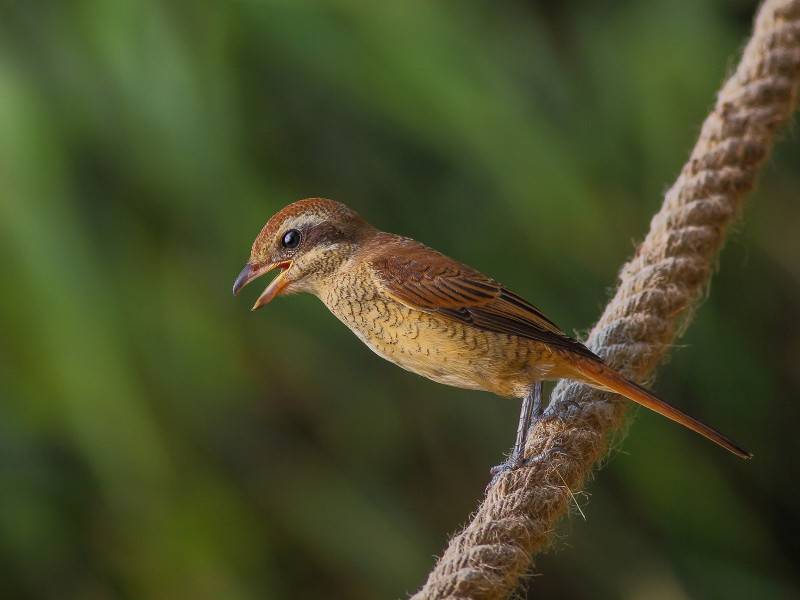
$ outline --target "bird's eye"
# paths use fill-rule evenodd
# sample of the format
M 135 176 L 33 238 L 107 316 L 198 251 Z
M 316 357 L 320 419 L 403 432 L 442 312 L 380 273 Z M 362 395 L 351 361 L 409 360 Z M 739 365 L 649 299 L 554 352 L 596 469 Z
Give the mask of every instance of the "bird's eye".
M 299 244 L 301 240 L 301 236 L 300 232 L 296 229 L 290 229 L 283 234 L 282 241 L 282 246 L 286 248 L 291 249 L 296 248 Z

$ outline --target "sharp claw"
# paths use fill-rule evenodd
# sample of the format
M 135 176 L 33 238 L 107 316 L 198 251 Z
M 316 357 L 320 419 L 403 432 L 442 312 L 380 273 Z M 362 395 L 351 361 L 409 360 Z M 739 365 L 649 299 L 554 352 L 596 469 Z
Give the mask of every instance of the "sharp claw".
M 516 470 L 525 464 L 521 454 L 512 452 L 512 453 L 504 462 L 494 466 L 490 470 L 491 478 L 486 488 L 487 491 L 497 480 L 500 476 L 506 472 Z
M 493 466 L 490 470 L 491 478 L 485 489 L 486 493 L 491 488 L 504 473 L 522 468 L 529 467 L 538 463 L 543 459 L 543 455 L 535 455 L 524 459 L 521 454 L 514 455 L 513 452 L 507 460 L 500 464 Z

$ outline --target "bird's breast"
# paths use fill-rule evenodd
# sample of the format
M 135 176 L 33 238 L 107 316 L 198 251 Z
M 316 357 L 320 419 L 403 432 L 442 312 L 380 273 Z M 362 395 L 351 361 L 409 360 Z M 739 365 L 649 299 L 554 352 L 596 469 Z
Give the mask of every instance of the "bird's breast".
M 355 335 L 377 354 L 405 369 L 440 383 L 463 388 L 485 390 L 504 396 L 520 396 L 533 381 L 543 378 L 548 366 L 545 354 L 550 353 L 547 349 L 516 337 L 478 329 L 443 316 L 413 309 L 385 295 L 372 283 L 368 274 L 349 272 L 341 275 L 320 293 L 320 298 L 333 314 L 353 331 Z

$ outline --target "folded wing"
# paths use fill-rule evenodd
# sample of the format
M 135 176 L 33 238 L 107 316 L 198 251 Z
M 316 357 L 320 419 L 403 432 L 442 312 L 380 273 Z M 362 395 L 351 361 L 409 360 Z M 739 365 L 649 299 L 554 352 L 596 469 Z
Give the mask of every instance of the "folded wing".
M 588 348 L 565 334 L 537 308 L 485 275 L 413 240 L 402 238 L 399 243 L 394 239 L 389 253 L 375 252 L 370 260 L 377 282 L 390 297 L 411 308 L 440 315 L 484 330 L 512 335 L 537 341 L 587 357 L 599 360 Z

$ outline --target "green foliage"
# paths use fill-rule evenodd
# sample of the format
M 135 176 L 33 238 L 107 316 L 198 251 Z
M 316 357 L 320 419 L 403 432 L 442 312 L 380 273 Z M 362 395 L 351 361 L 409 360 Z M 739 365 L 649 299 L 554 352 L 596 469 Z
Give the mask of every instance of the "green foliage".
M 247 312 L 255 289 L 234 300 L 229 290 L 262 223 L 279 207 L 299 197 L 322 195 L 346 201 L 377 226 L 418 238 L 499 278 L 571 331 L 585 331 L 602 307 L 616 274 L 686 156 L 720 81 L 747 33 L 754 3 L 709 1 L 603 2 L 394 2 L 289 0 L 179 3 L 153 0 L 6 1 L 0 3 L 0 355 L 0 574 L 4 598 L 399 598 L 418 587 L 449 534 L 463 522 L 513 438 L 517 405 L 491 396 L 437 386 L 374 357 L 312 298 L 281 299 L 256 315 Z M 797 135 L 777 151 L 739 231 L 725 252 L 711 296 L 655 387 L 665 397 L 727 431 L 757 454 L 748 465 L 655 416 L 641 413 L 603 474 L 579 500 L 588 523 L 576 516 L 565 527 L 570 537 L 539 563 L 535 590 L 551 598 L 775 598 L 800 595 L 794 473 L 800 350 L 800 219 Z

